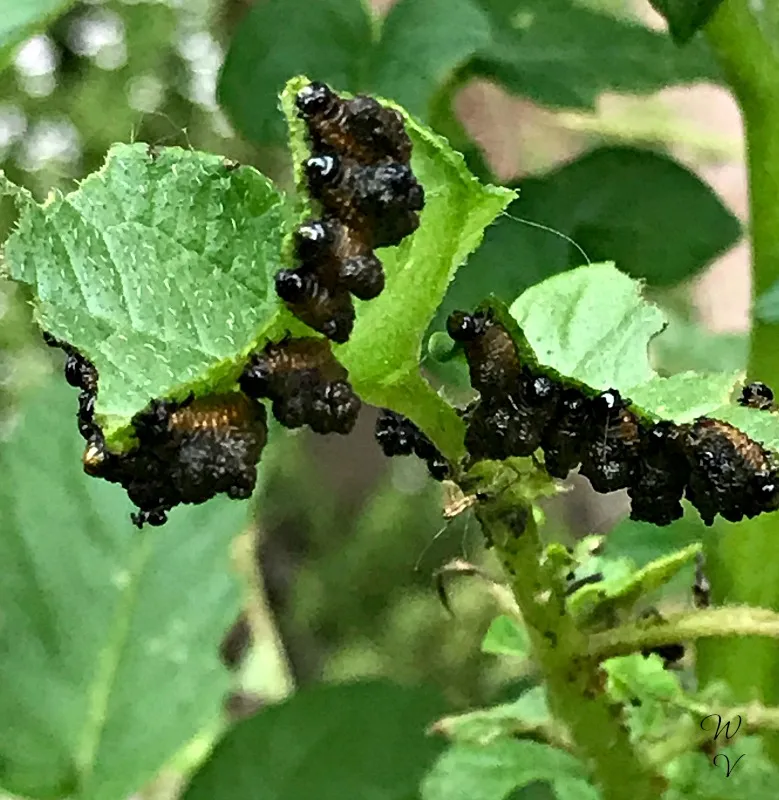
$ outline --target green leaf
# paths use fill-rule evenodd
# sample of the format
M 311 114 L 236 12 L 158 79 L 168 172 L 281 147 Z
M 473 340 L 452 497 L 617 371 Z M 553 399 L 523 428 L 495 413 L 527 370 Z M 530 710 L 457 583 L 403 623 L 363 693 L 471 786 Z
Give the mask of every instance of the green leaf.
M 600 582 L 585 585 L 568 598 L 567 606 L 570 612 L 584 625 L 591 625 L 604 622 L 610 625 L 629 614 L 641 599 L 666 585 L 686 566 L 692 563 L 703 547 L 697 542 L 680 551 L 671 553 L 654 560 L 635 571 L 626 569 L 626 559 L 619 559 L 616 563 L 612 562 L 615 569 L 611 574 L 604 569 L 604 578 Z M 603 559 L 607 565 L 609 560 Z
M 677 44 L 685 44 L 707 23 L 723 0 L 650 0 L 651 6 L 667 20 L 670 33 Z
M 730 402 L 737 384 L 743 380 L 743 372 L 702 374 L 691 372 L 685 372 L 667 378 L 656 376 L 649 381 L 629 390 L 630 397 L 635 404 L 658 417 L 680 423 L 690 422 L 700 416 L 706 415 Z
M 143 785 L 195 735 L 217 723 L 230 678 L 217 659 L 220 639 L 239 611 L 240 589 L 230 569 L 229 545 L 246 521 L 247 504 L 219 499 L 204 507 L 175 509 L 165 530 L 137 531 L 128 520 L 130 505 L 119 488 L 87 477 L 78 466 L 81 443 L 73 422 L 77 394 L 57 378 L 29 398 L 21 422 L 9 440 L 0 443 L 0 552 L 4 580 L 0 581 L 0 786 L 15 794 L 46 799 L 100 800 L 127 797 Z
M 470 73 L 496 80 L 511 91 L 552 107 L 594 108 L 596 98 L 604 91 L 616 91 L 636 94 L 653 92 L 670 85 L 719 80 L 720 72 L 704 42 L 695 42 L 683 50 L 678 50 L 668 37 L 632 21 L 597 12 L 571 0 L 479 0 L 493 21 L 493 43 L 470 63 Z
M 386 275 L 386 287 L 379 297 L 369 302 L 356 302 L 357 320 L 348 343 L 334 348 L 336 355 L 348 370 L 355 389 L 363 400 L 374 405 L 392 408 L 412 418 L 435 442 L 445 455 L 456 458 L 462 454 L 463 423 L 421 376 L 419 366 L 423 336 L 458 268 L 481 241 L 485 229 L 515 196 L 513 191 L 498 186 L 483 185 L 467 170 L 462 156 L 449 148 L 448 143 L 412 118 L 400 106 L 384 101 L 402 114 L 413 145 L 411 167 L 426 191 L 426 199 L 419 229 L 395 248 L 386 248 L 379 251 Z M 281 100 L 289 121 L 296 164 L 302 160 L 307 147 L 300 122 L 294 114 L 293 98 L 307 81 L 301 77 L 289 82 Z
M 471 309 L 490 292 L 508 303 L 529 287 L 550 276 L 583 263 L 587 259 L 570 240 L 574 241 L 593 262 L 614 260 L 620 270 L 653 286 L 669 286 L 690 278 L 737 242 L 741 235 L 740 223 L 707 184 L 680 164 L 659 153 L 627 147 L 606 147 L 597 149 L 545 175 L 519 182 L 520 197 L 486 234 L 484 243 L 460 272 L 447 293 L 439 319 L 439 327 L 454 308 Z
M 700 372 L 733 372 L 746 370 L 749 347 L 749 337 L 746 332 L 736 333 L 716 333 L 709 330 L 701 323 L 686 319 L 677 313 L 669 312 L 669 325 L 652 343 L 652 359 L 658 371 L 664 374 L 673 374 L 692 370 Z
M 653 376 L 647 351 L 649 340 L 664 326 L 664 317 L 660 310 L 643 300 L 636 282 L 620 272 L 611 264 L 599 264 L 577 269 L 551 278 L 523 293 L 512 305 L 510 311 L 521 327 L 540 363 L 597 389 L 625 389 L 647 381 Z
M 605 554 L 612 559 L 628 557 L 639 567 L 671 553 L 682 549 L 693 543 L 702 541 L 705 535 L 711 535 L 711 531 L 705 527 L 696 513 L 691 512 L 691 506 L 685 505 L 685 516 L 665 526 L 657 526 L 647 523 L 626 519 L 619 523 L 608 535 L 605 546 Z
M 4 68 L 10 60 L 15 46 L 36 31 L 42 29 L 50 22 L 74 4 L 74 0 L 25 0 L 21 2 L 14 0 L 3 0 L 0 4 L 0 69 Z
M 378 800 L 408 800 L 413 797 L 421 778 L 440 750 L 440 744 L 425 734 L 425 730 L 442 706 L 441 701 L 425 690 L 403 688 L 382 682 L 321 686 L 301 691 L 283 703 L 269 708 L 236 726 L 216 747 L 211 757 L 195 776 L 183 800 L 255 800 L 259 795 L 268 800 L 371 798 Z
M 522 658 L 527 658 L 530 652 L 530 641 L 526 628 L 518 620 L 502 615 L 493 620 L 482 642 L 482 651 L 489 654 L 504 655 Z
M 583 780 L 585 776 L 584 766 L 569 753 L 532 741 L 499 739 L 483 747 L 464 744 L 454 745 L 441 756 L 422 784 L 422 800 L 503 800 L 515 789 L 537 781 L 546 781 L 553 785 L 558 781 L 574 779 Z M 583 798 L 598 797 L 589 786 L 590 792 Z
M 665 772 L 671 783 L 662 800 L 763 800 L 772 800 L 776 795 L 776 787 L 779 783 L 779 769 L 768 758 L 761 738 L 756 736 L 740 736 L 733 744 L 717 749 L 728 757 L 731 767 L 735 765 L 728 778 L 725 757 L 718 758 L 716 765 L 712 763 L 712 758 L 700 752 L 687 753 L 668 764 Z M 740 755 L 745 756 L 735 764 Z
M 548 705 L 545 689 L 540 685 L 522 694 L 516 701 L 444 718 L 435 723 L 432 730 L 460 743 L 469 743 L 484 746 L 498 738 L 512 736 L 536 736 L 548 739 L 555 739 L 567 742 L 567 735 L 552 717 Z
M 445 84 L 455 69 L 479 49 L 488 45 L 491 35 L 489 19 L 473 0 L 401 0 L 393 6 L 384 23 L 380 41 L 372 56 L 373 67 L 369 87 L 371 91 L 392 99 L 405 107 L 408 112 L 426 120 L 435 90 Z
M 778 281 L 755 300 L 754 313 L 756 321 L 766 324 L 774 324 L 779 323 L 779 281 Z
M 346 91 L 356 92 L 364 88 L 373 35 L 368 6 L 360 0 L 330 0 L 312 3 L 308 0 L 266 0 L 253 4 L 234 34 L 221 71 L 218 88 L 219 102 L 229 113 L 234 124 L 242 134 L 260 145 L 283 144 L 286 134 L 283 117 L 278 108 L 278 97 L 286 82 L 295 75 L 304 73 Z
M 5 247 L 5 259 L 11 276 L 30 285 L 36 293 L 36 318 L 42 328 L 73 344 L 95 363 L 101 378 L 96 410 L 110 434 L 122 426 L 153 397 L 185 395 L 191 387 L 227 388 L 234 383 L 242 366 L 242 356 L 274 326 L 290 319 L 276 298 L 272 277 L 279 267 L 284 205 L 270 182 L 252 167 L 229 168 L 219 156 L 168 147 L 154 155 L 145 144 L 113 146 L 102 169 L 85 179 L 75 191 L 65 196 L 54 194 L 44 205 L 27 208 Z

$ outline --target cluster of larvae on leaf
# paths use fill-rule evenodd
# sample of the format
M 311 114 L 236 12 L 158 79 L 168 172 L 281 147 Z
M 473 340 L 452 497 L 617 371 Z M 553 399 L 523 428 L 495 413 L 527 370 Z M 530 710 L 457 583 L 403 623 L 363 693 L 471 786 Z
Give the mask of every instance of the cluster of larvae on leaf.
M 94 365 L 73 347 L 46 334 L 47 343 L 66 351 L 65 375 L 68 382 L 81 390 L 79 396 L 78 429 L 87 443 L 82 462 L 86 473 L 121 485 L 139 510 L 131 516 L 136 526 L 165 524 L 169 510 L 180 504 L 200 504 L 223 492 L 233 499 L 249 498 L 256 483 L 258 462 L 267 440 L 266 410 L 260 398 L 270 399 L 273 415 L 288 428 L 307 426 L 319 433 L 349 433 L 354 426 L 361 404 L 348 382 L 346 370 L 333 358 L 328 341 L 317 338 L 286 338 L 252 355 L 239 381 L 240 390 L 197 397 L 190 393 L 184 400 L 154 399 L 131 419 L 136 443 L 128 452 L 114 453 L 107 447 L 103 431 L 94 416 L 99 379 Z
M 349 383 L 347 370 L 334 358 L 328 339 L 286 337 L 249 356 L 235 391 L 181 399 L 154 399 L 131 419 L 136 444 L 128 452 L 112 453 L 94 413 L 99 378 L 96 367 L 72 345 L 45 333 L 45 342 L 66 352 L 65 378 L 79 390 L 78 428 L 87 443 L 82 463 L 86 473 L 121 485 L 139 510 L 130 516 L 137 526 L 165 524 L 169 510 L 180 504 L 200 504 L 221 493 L 236 499 L 249 498 L 256 484 L 257 465 L 267 440 L 267 413 L 261 399 L 269 399 L 274 417 L 287 428 L 309 427 L 317 433 L 348 434 L 355 425 L 361 404 Z M 313 155 L 304 164 L 310 192 L 323 208 L 321 218 L 307 221 L 295 234 L 298 268 L 277 273 L 277 292 L 298 318 L 333 341 L 346 342 L 351 332 L 355 316 L 351 297 L 374 299 L 384 288 L 384 273 L 372 248 L 395 245 L 417 228 L 425 194 L 408 167 L 412 148 L 400 115 L 366 96 L 344 101 L 323 84 L 305 86 L 296 99 L 300 117 L 307 122 Z M 448 467 L 428 438 L 416 431 L 415 450 L 430 462 L 430 471 L 442 476 Z
M 322 83 L 312 83 L 301 89 L 296 99 L 297 114 L 306 123 L 311 154 L 303 166 L 309 196 L 321 207 L 321 214 L 299 226 L 295 238 L 296 268 L 281 270 L 276 277 L 276 290 L 291 312 L 312 328 L 337 343 L 347 342 L 356 319 L 352 296 L 371 301 L 383 291 L 385 280 L 381 262 L 373 251 L 377 248 L 395 246 L 417 229 L 425 194 L 410 168 L 412 146 L 399 113 L 366 96 L 343 99 Z
M 546 472 L 562 480 L 577 466 L 598 493 L 626 489 L 631 499 L 631 518 L 664 526 L 683 515 L 682 497 L 696 507 L 705 523 L 711 525 L 717 513 L 734 522 L 779 508 L 779 472 L 774 454 L 729 423 L 703 416 L 688 424 L 652 420 L 614 389 L 599 392 L 541 367 L 530 358 L 522 358 L 511 332 L 497 319 L 491 308 L 474 313 L 454 312 L 447 321 L 448 334 L 465 351 L 472 387 L 479 392 L 479 400 L 463 413 L 467 427 L 464 444 L 472 460 L 528 457 L 542 450 Z M 777 411 L 771 390 L 762 383 L 745 385 L 739 403 L 771 412 Z

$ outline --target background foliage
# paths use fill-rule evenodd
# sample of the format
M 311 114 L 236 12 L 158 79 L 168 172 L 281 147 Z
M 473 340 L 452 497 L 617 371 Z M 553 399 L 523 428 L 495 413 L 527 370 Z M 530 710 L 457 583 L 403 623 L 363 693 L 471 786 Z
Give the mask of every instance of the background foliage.
M 453 620 L 441 607 L 431 585 L 431 571 L 457 554 L 499 574 L 468 512 L 441 529 L 441 494 L 415 462 L 384 463 L 371 439 L 372 417 L 368 412 L 350 439 L 332 441 L 274 431 L 252 505 L 229 503 L 177 511 L 163 536 L 131 533 L 121 493 L 81 476 L 72 422 L 76 399 L 59 378 L 60 360 L 39 346 L 24 288 L 1 285 L 0 295 L 0 401 L 4 430 L 0 451 L 0 553 L 5 570 L 0 597 L 0 786 L 29 797 L 123 798 L 136 791 L 169 796 L 233 718 L 286 695 L 291 675 L 301 692 L 232 729 L 184 796 L 249 797 L 259 784 L 274 798 L 357 796 L 409 800 L 444 744 L 420 732 L 444 714 L 495 703 L 526 703 L 500 719 L 549 721 L 543 698 L 522 691 L 535 682 L 517 646 L 478 645 L 502 603 L 479 579 L 452 578 Z M 722 81 L 722 73 L 702 36 L 691 37 L 717 3 L 699 2 L 692 17 L 670 0 L 654 3 L 685 47 L 679 49 L 664 30 L 648 28 L 627 3 L 587 0 L 400 0 L 382 15 L 359 0 L 20 3 L 0 1 L 0 52 L 8 67 L 0 74 L 0 150 L 6 175 L 41 201 L 53 187 L 65 193 L 98 167 L 115 141 L 175 145 L 212 152 L 215 181 L 262 183 L 253 166 L 290 189 L 292 180 L 278 93 L 290 76 L 307 74 L 344 90 L 373 92 L 398 102 L 463 153 L 472 173 L 520 192 L 449 287 L 426 335 L 438 331 L 451 308 L 472 306 L 491 292 L 509 303 L 526 289 L 585 260 L 615 260 L 622 271 L 644 281 L 671 324 L 652 345 L 653 367 L 661 373 L 744 369 L 747 353 L 742 336 L 710 333 L 696 320 L 689 298 L 689 283 L 742 236 L 739 222 L 706 183 L 672 156 L 673 127 L 645 146 L 597 131 L 567 137 L 554 155 L 499 182 L 488 150 L 473 138 L 460 107 L 463 90 L 482 80 L 555 113 L 592 111 L 605 91 L 650 97 L 663 87 Z M 423 798 L 595 797 L 573 758 L 534 741 L 495 742 L 504 752 L 476 751 L 466 738 L 451 748 L 422 785 Z M 696 514 L 665 529 L 621 521 L 607 541 L 607 556 L 643 563 L 702 538 Z M 591 530 L 593 500 L 582 489 L 546 505 L 547 534 L 572 542 Z M 429 374 L 455 396 L 464 386 L 462 366 L 424 361 Z M 662 609 L 688 602 L 689 568 L 657 600 Z M 243 584 L 228 567 L 228 544 L 247 525 L 254 537 L 236 553 Z M 684 765 L 691 793 L 712 767 L 707 763 Z M 275 247 L 261 230 L 245 231 L 246 248 Z M 217 172 L 223 156 L 248 164 L 225 180 Z M 431 267 L 442 290 L 457 253 Z M 232 672 L 218 663 L 218 643 L 243 607 L 244 616 L 220 649 Z M 133 409 L 124 383 L 111 394 L 129 404 L 111 409 L 120 418 Z M 747 760 L 760 765 L 771 783 L 770 768 L 757 744 Z M 340 769 L 359 743 L 363 768 Z M 617 497 L 600 514 L 617 520 L 625 504 Z M 317 684 L 365 679 L 356 691 Z M 509 197 L 494 192 L 484 224 Z M 767 291 L 757 309 L 772 320 L 772 293 Z M 428 266 L 437 242 L 428 242 L 416 257 Z M 14 223 L 13 203 L 2 205 L 4 231 Z M 743 796 L 763 797 L 755 777 Z M 424 331 L 402 353 L 407 362 Z M 274 194 L 268 213 L 284 213 Z M 279 630 L 283 649 L 270 633 L 270 620 Z M 517 221 L 519 216 L 570 238 Z M 42 251 L 28 268 L 50 262 Z M 51 241 L 42 221 L 42 248 Z

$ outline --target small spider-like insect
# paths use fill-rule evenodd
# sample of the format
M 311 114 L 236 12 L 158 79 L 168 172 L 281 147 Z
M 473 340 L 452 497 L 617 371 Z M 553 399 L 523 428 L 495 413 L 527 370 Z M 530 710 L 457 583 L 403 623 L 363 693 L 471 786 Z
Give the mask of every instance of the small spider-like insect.
M 306 121 L 313 152 L 330 151 L 347 156 L 361 163 L 369 164 L 384 160 L 408 163 L 412 147 L 400 113 L 384 106 L 374 99 L 360 95 L 345 101 L 323 83 L 315 82 L 302 88 L 295 99 L 299 116 Z
M 760 410 L 776 410 L 776 406 L 774 402 L 774 393 L 765 383 L 759 382 L 753 382 L 743 386 L 738 402 L 742 406 L 754 408 Z
M 349 433 L 355 425 L 361 404 L 347 380 L 348 374 L 341 364 L 334 358 L 328 341 L 314 338 L 293 338 L 288 336 L 277 343 L 270 343 L 261 351 L 252 355 L 239 380 L 240 387 L 249 397 L 271 399 L 274 417 L 285 427 L 295 428 L 307 425 L 317 433 Z

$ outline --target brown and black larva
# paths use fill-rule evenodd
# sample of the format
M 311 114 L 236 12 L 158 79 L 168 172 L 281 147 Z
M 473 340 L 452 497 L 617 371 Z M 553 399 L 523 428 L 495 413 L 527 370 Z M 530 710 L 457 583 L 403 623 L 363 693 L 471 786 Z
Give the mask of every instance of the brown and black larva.
M 285 427 L 296 428 L 307 425 L 316 433 L 324 434 L 331 433 L 348 434 L 354 428 L 361 406 L 360 401 L 347 380 L 348 372 L 333 356 L 329 342 L 323 339 L 286 337 L 277 343 L 270 343 L 261 351 L 252 355 L 239 380 L 242 391 L 251 398 L 267 398 L 271 400 L 274 417 Z
M 232 392 L 196 398 L 191 395 L 181 402 L 155 399 L 132 419 L 137 444 L 126 453 L 113 453 L 106 446 L 104 435 L 94 416 L 94 407 L 98 389 L 98 373 L 93 364 L 69 344 L 57 340 L 47 334 L 44 338 L 49 345 L 63 349 L 67 355 L 65 372 L 68 382 L 80 389 L 78 419 L 79 431 L 87 443 L 83 458 L 84 470 L 89 474 L 121 485 L 139 510 L 130 516 L 137 526 L 164 524 L 171 509 L 180 504 L 200 504 L 223 492 L 234 499 L 249 498 L 255 486 L 258 462 L 267 439 L 266 412 L 262 404 L 240 392 Z
M 627 489 L 632 502 L 631 518 L 665 526 L 682 515 L 683 496 L 696 507 L 708 526 L 718 513 L 730 522 L 779 509 L 779 466 L 773 453 L 727 422 L 702 417 L 689 424 L 647 420 L 631 409 L 631 401 L 614 389 L 597 393 L 559 377 L 554 378 L 533 364 L 523 364 L 509 331 L 488 312 L 453 312 L 446 325 L 451 338 L 461 344 L 467 360 L 472 384 L 481 397 L 467 412 L 465 444 L 472 460 L 528 456 L 541 449 L 548 474 L 561 479 L 577 467 L 599 493 Z M 773 394 L 765 384 L 753 383 L 744 388 L 739 403 L 757 408 L 775 410 Z
M 415 454 L 419 458 L 425 461 L 430 475 L 436 480 L 442 481 L 450 476 L 450 467 L 448 462 L 431 441 L 412 421 L 400 414 L 389 409 L 380 409 L 375 428 L 375 437 L 385 456 L 389 457 Z
M 321 217 L 308 220 L 298 230 L 295 237 L 296 268 L 279 270 L 275 278 L 277 294 L 300 320 L 336 343 L 347 342 L 356 319 L 352 297 L 368 301 L 378 296 L 384 288 L 384 275 L 381 263 L 373 251 L 377 248 L 397 245 L 417 229 L 425 194 L 410 168 L 411 143 L 399 113 L 364 95 L 344 100 L 322 83 L 312 83 L 301 89 L 296 99 L 297 113 L 306 125 L 312 153 L 303 166 L 310 196 L 320 205 Z

